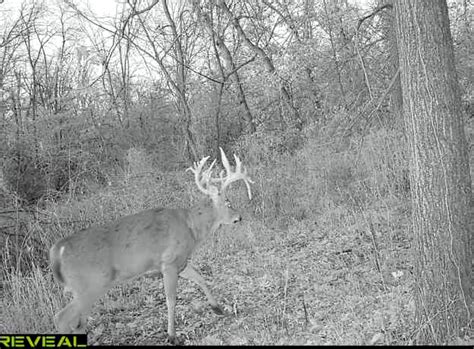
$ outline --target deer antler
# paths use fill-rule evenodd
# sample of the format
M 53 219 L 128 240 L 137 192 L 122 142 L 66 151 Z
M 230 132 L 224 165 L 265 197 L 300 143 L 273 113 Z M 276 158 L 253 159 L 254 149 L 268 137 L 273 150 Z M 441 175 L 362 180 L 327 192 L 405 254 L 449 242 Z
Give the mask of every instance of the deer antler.
M 209 168 L 203 172 L 202 171 L 205 164 L 209 158 L 209 156 L 203 158 L 198 162 L 194 163 L 193 167 L 189 167 L 186 171 L 190 171 L 194 173 L 195 178 L 195 182 L 199 190 L 205 194 L 210 196 L 215 195 L 218 191 L 217 187 L 210 184 L 212 173 L 212 169 L 216 161 L 216 159 L 212 162 Z M 201 173 L 202 172 L 202 176 Z
M 249 198 L 250 201 L 252 197 L 251 192 L 250 183 L 254 183 L 248 175 L 247 173 L 247 169 L 245 168 L 242 169 L 242 165 L 240 159 L 234 153 L 234 157 L 236 164 L 235 172 L 232 172 L 229 162 L 222 148 L 220 147 L 221 156 L 223 165 L 226 171 L 226 177 L 223 177 L 223 170 L 220 174 L 220 179 L 218 180 L 222 183 L 220 191 L 222 193 L 231 183 L 236 181 L 240 179 L 243 180 L 246 185 Z
M 232 170 L 228 160 L 222 148 L 220 147 L 222 161 L 226 174 L 224 177 L 224 171 L 220 172 L 219 178 L 212 178 L 212 169 L 215 164 L 216 159 L 213 161 L 208 169 L 203 171 L 203 167 L 209 158 L 209 156 L 202 158 L 199 162 L 195 162 L 194 165 L 185 171 L 192 171 L 195 176 L 195 183 L 200 191 L 207 195 L 213 196 L 217 194 L 218 192 L 223 193 L 224 191 L 231 183 L 241 179 L 246 185 L 249 198 L 251 200 L 251 192 L 250 183 L 254 183 L 249 177 L 245 168 L 242 169 L 242 165 L 240 160 L 234 153 L 234 158 L 236 163 L 236 167 L 234 173 Z M 214 185 L 210 183 L 221 183 L 220 190 Z

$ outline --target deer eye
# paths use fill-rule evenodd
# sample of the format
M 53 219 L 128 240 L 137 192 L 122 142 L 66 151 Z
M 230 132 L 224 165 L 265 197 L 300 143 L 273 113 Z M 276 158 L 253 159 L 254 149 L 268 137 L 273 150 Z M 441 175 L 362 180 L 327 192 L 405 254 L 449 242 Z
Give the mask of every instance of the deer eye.
M 225 204 L 227 207 L 231 207 L 231 204 L 229 200 L 227 199 L 225 200 Z

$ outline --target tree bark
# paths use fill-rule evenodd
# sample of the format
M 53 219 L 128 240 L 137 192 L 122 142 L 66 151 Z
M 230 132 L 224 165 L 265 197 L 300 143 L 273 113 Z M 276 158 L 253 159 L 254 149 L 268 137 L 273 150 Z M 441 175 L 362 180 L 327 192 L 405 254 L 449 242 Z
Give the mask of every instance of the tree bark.
M 397 38 L 401 72 L 404 118 L 410 156 L 410 176 L 412 195 L 413 215 L 412 220 L 415 239 L 416 281 L 415 293 L 417 332 L 416 343 L 428 343 L 445 344 L 468 328 L 472 312 L 472 270 L 471 266 L 474 211 L 466 140 L 462 115 L 459 90 L 454 62 L 453 45 L 450 30 L 446 0 L 397 0 L 395 4 L 397 19 Z

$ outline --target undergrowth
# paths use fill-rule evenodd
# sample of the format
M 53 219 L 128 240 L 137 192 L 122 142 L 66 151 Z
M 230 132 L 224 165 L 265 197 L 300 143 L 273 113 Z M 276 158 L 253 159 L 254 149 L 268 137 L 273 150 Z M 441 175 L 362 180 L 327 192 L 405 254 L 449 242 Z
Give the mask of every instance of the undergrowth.
M 239 142 L 234 149 L 241 157 L 255 183 L 252 187 L 253 200 L 248 202 L 243 184 L 236 185 L 229 195 L 234 207 L 243 213 L 244 221 L 238 225 L 223 227 L 195 253 L 192 261 L 211 284 L 211 288 L 228 313 L 222 317 L 212 314 L 199 288 L 185 280 L 179 280 L 176 316 L 177 335 L 187 344 L 405 344 L 411 342 L 414 307 L 412 296 L 412 267 L 408 218 L 410 214 L 403 136 L 382 130 L 342 142 L 325 135 L 325 130 L 308 127 L 304 139 L 296 139 L 290 134 L 256 134 Z M 51 202 L 36 215 L 26 232 L 40 242 L 30 254 L 21 256 L 31 268 L 5 268 L 0 290 L 4 293 L 0 303 L 0 332 L 10 333 L 54 332 L 53 316 L 67 301 L 47 266 L 47 250 L 56 240 L 88 226 L 105 222 L 152 207 L 186 207 L 199 201 L 201 197 L 189 172 L 182 171 L 165 172 L 157 170 L 146 151 L 139 148 L 130 148 L 122 167 L 117 169 L 105 185 L 83 196 L 69 197 L 60 202 Z M 88 325 L 89 343 L 94 344 L 162 344 L 166 337 L 167 313 L 162 281 L 154 276 L 144 276 L 109 291 L 95 306 Z M 3 263 L 14 266 L 12 253 L 2 249 Z

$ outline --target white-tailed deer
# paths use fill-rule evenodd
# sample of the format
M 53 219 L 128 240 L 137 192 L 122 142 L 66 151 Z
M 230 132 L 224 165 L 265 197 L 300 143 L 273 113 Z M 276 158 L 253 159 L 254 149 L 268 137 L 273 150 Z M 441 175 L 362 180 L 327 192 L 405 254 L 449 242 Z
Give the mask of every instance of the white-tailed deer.
M 73 293 L 73 300 L 55 316 L 55 323 L 60 333 L 80 333 L 85 331 L 86 317 L 96 300 L 110 288 L 118 283 L 152 270 L 158 270 L 163 275 L 168 312 L 168 337 L 171 343 L 177 343 L 174 319 L 178 275 L 193 281 L 201 287 L 214 311 L 219 314 L 223 313 L 200 274 L 187 263 L 195 247 L 222 225 L 235 223 L 241 220 L 240 214 L 233 209 L 224 195 L 225 189 L 234 181 L 243 180 L 247 188 L 249 199 L 251 199 L 250 183 L 252 182 L 238 157 L 234 154 L 236 168 L 233 172 L 224 152 L 220 148 L 222 160 L 226 173 L 222 170 L 218 177 L 212 177 L 212 169 L 216 161 L 215 159 L 209 168 L 203 172 L 203 168 L 209 157 L 205 157 L 188 169 L 194 173 L 195 182 L 199 190 L 210 198 L 208 202 L 189 209 L 175 209 L 163 208 L 153 209 L 127 216 L 109 224 L 85 229 L 59 241 L 50 248 L 51 267 L 55 278 Z

